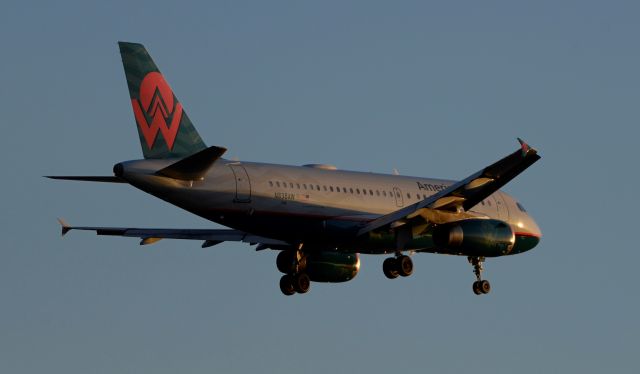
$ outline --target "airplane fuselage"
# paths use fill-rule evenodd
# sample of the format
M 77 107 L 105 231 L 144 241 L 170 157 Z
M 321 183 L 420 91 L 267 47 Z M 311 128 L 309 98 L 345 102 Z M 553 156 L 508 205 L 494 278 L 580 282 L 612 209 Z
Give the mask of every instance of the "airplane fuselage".
M 147 159 L 119 163 L 114 169 L 117 175 L 136 187 L 181 208 L 222 225 L 292 243 L 308 243 L 307 250 L 338 251 L 348 253 L 386 254 L 396 252 L 394 232 L 378 232 L 353 240 L 354 232 L 373 219 L 424 199 L 449 186 L 454 182 L 446 180 L 339 170 L 327 165 L 292 166 L 249 162 L 239 162 L 220 159 L 212 166 L 202 181 L 183 181 L 156 175 L 156 171 L 176 161 L 169 159 L 157 160 Z M 536 246 L 541 234 L 536 222 L 513 197 L 501 191 L 497 191 L 468 211 L 463 218 L 493 219 L 503 221 L 509 225 L 515 234 L 515 245 L 507 252 L 468 253 L 463 251 L 437 248 L 430 233 L 414 233 L 405 248 L 425 252 L 465 255 L 478 255 L 490 257 L 524 252 Z

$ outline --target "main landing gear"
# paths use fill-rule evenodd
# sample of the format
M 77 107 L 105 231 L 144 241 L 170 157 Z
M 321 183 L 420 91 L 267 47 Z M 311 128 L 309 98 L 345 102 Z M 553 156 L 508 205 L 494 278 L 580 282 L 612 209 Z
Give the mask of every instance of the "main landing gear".
M 276 263 L 278 270 L 286 274 L 281 277 L 279 284 L 281 290 L 284 295 L 290 296 L 296 293 L 304 294 L 308 292 L 310 288 L 311 282 L 310 278 L 305 271 L 306 267 L 306 257 L 299 246 L 298 250 L 286 250 L 282 251 L 278 254 Z
M 488 280 L 482 280 L 483 263 L 485 259 L 484 257 L 471 257 L 467 257 L 469 262 L 474 268 L 474 272 L 477 280 L 473 284 L 473 291 L 476 295 L 487 294 L 490 292 L 491 288 L 490 284 Z
M 399 253 L 395 257 L 391 257 L 384 260 L 383 265 L 383 271 L 386 277 L 390 279 L 394 279 L 400 276 L 406 277 L 411 275 L 413 272 L 413 263 L 410 257 Z
M 281 290 L 284 295 L 290 296 L 296 293 L 300 293 L 303 294 L 309 291 L 311 282 L 309 276 L 305 273 L 294 274 L 286 274 L 281 277 L 279 285 Z

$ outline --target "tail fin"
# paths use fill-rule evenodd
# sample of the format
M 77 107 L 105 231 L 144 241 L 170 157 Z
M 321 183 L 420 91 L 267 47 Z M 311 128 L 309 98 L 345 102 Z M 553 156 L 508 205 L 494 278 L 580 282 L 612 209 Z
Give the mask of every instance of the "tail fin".
M 134 43 L 118 42 L 119 46 L 127 81 L 129 91 L 144 157 L 148 159 L 183 158 L 205 149 L 206 147 L 179 101 L 143 45 Z

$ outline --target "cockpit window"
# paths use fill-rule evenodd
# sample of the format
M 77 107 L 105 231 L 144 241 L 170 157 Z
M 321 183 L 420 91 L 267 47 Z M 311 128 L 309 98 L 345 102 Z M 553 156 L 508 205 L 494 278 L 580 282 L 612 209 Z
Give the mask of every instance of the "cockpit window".
M 525 212 L 526 214 L 526 209 L 519 203 L 516 203 L 516 204 L 520 211 Z

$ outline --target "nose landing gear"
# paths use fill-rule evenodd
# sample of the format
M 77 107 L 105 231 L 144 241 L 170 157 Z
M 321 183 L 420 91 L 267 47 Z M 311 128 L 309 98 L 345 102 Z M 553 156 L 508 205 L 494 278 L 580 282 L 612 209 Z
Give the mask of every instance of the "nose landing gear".
M 474 272 L 477 280 L 473 284 L 473 291 L 476 295 L 487 294 L 490 292 L 491 288 L 490 284 L 488 280 L 482 280 L 482 271 L 484 270 L 483 265 L 485 258 L 483 257 L 471 257 L 467 257 L 469 262 L 474 268 Z

